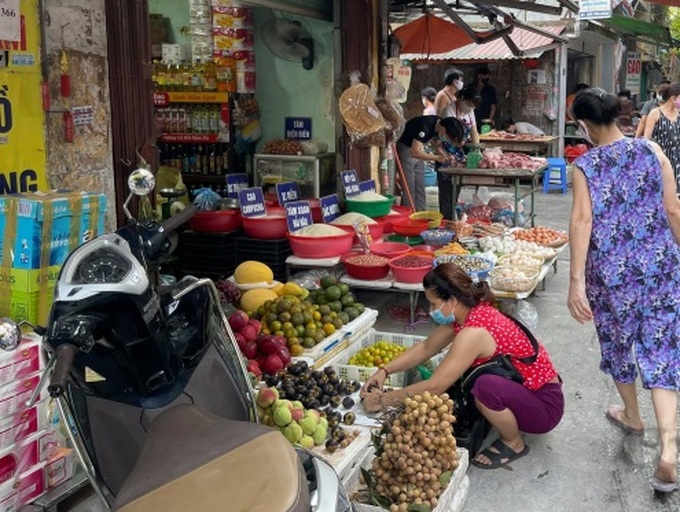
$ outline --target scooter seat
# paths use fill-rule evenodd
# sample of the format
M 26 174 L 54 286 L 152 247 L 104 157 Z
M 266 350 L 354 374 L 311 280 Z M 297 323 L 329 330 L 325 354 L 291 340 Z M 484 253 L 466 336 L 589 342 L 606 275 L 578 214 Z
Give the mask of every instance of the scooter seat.
M 180 405 L 163 412 L 152 423 L 137 463 L 116 497 L 113 509 L 122 512 L 186 512 L 190 511 L 269 512 L 308 512 L 310 508 L 307 481 L 295 450 L 280 432 L 258 424 L 225 419 L 191 405 Z

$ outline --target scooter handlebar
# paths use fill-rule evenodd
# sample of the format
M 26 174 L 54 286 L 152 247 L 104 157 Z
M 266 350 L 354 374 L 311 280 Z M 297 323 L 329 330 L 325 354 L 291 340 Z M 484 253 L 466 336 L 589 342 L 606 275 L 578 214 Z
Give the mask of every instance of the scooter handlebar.
M 56 349 L 56 363 L 51 375 L 50 382 L 48 386 L 48 392 L 52 398 L 56 398 L 60 396 L 64 393 L 73 361 L 78 349 L 75 345 L 68 343 L 60 344 Z
M 189 204 L 185 209 L 178 213 L 172 216 L 162 223 L 162 228 L 165 233 L 169 233 L 176 230 L 180 226 L 186 222 L 195 215 L 198 210 L 194 204 Z

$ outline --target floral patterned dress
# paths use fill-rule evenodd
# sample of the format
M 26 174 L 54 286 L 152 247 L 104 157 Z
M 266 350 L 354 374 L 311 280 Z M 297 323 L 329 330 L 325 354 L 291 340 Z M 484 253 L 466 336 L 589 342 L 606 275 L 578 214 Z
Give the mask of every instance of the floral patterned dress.
M 680 260 L 680 248 L 671 231 L 663 204 L 663 187 L 660 162 L 648 140 L 625 138 L 605 146 L 597 147 L 577 159 L 575 163 L 583 172 L 587 180 L 593 215 L 592 229 L 586 264 L 586 288 L 601 347 L 601 369 L 620 383 L 633 383 L 639 371 L 644 388 L 680 389 Z

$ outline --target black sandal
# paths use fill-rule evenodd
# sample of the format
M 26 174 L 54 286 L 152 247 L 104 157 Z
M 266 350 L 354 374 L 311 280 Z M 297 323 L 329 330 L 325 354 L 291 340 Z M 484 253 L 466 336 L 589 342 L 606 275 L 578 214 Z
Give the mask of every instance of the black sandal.
M 498 439 L 484 450 L 478 453 L 485 456 L 491 461 L 487 464 L 477 461 L 475 457 L 471 462 L 473 465 L 482 469 L 495 469 L 506 465 L 513 461 L 525 456 L 529 451 L 529 446 L 525 444 L 524 449 L 520 452 L 516 452 L 502 441 L 501 439 Z M 492 448 L 498 451 L 491 451 Z

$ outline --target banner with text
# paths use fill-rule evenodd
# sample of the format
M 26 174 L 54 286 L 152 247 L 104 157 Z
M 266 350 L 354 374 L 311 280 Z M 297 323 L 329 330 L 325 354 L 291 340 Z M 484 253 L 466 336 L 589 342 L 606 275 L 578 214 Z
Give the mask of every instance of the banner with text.
M 13 193 L 42 190 L 47 188 L 45 155 L 44 114 L 42 107 L 40 63 L 39 58 L 39 25 L 37 0 L 20 0 L 20 11 L 15 11 L 15 16 L 19 17 L 20 37 L 18 41 L 3 40 L 4 31 L 0 32 L 0 53 L 7 55 L 5 67 L 0 67 L 0 195 Z M 7 7 L 7 13 L 10 18 L 11 8 Z M 9 5 L 13 2 L 0 2 L 3 5 Z

